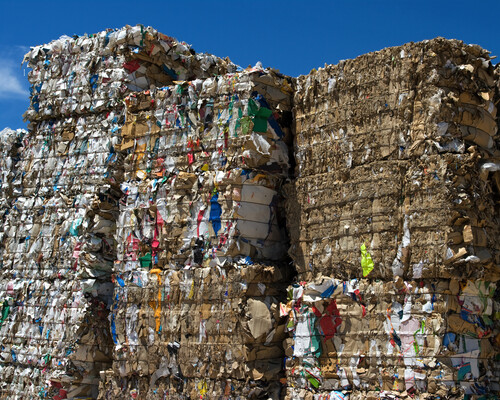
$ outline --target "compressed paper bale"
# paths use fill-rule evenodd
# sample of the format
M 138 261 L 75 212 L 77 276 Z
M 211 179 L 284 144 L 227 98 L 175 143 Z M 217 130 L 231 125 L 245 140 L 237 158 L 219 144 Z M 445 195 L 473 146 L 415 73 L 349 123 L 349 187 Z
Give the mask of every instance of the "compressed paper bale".
M 28 117 L 33 123 L 20 151 L 6 150 L 20 162 L 2 165 L 2 206 L 6 216 L 3 231 L 3 323 L 0 333 L 4 342 L 2 376 L 10 388 L 33 396 L 45 389 L 48 396 L 57 395 L 57 385 L 46 386 L 64 372 L 69 379 L 64 384 L 71 396 L 96 394 L 97 374 L 110 367 L 111 341 L 115 341 L 113 370 L 101 373 L 101 398 L 183 396 L 279 397 L 282 355 L 283 327 L 276 304 L 290 278 L 288 269 L 250 264 L 256 259 L 282 259 L 285 246 L 278 191 L 289 170 L 286 143 L 290 138 L 291 81 L 267 69 L 223 76 L 236 68 L 229 61 L 194 53 L 188 46 L 142 25 L 75 39 L 62 38 L 28 53 L 33 91 Z M 495 202 L 496 171 L 483 165 L 495 165 L 497 134 L 495 100 L 498 78 L 484 50 L 455 41 L 439 39 L 387 49 L 321 69 L 298 79 L 295 94 L 295 179 L 288 185 L 287 218 L 299 282 L 315 280 L 321 274 L 344 279 L 332 293 L 336 306 L 311 287 L 297 313 L 305 313 L 327 331 L 340 315 L 345 317 L 329 344 L 313 342 L 312 360 L 288 359 L 288 397 L 313 398 L 312 391 L 342 397 L 349 388 L 352 400 L 387 390 L 391 395 L 416 391 L 446 396 L 453 385 L 471 395 L 473 386 L 486 387 L 473 362 L 471 373 L 460 363 L 480 353 L 452 353 L 464 346 L 475 348 L 479 340 L 446 330 L 480 334 L 483 354 L 494 340 L 490 325 L 498 249 Z M 244 306 L 265 300 L 269 305 L 270 334 L 255 338 L 245 330 Z M 47 371 L 42 377 L 35 368 L 29 379 L 15 363 L 28 361 Z M 461 298 L 449 297 L 445 276 L 469 280 L 465 288 L 454 283 L 449 291 Z M 29 361 L 14 336 L 32 338 Z M 46 353 L 38 344 L 58 342 L 58 352 Z M 99 290 L 99 284 L 113 279 L 116 291 Z M 80 346 L 59 346 L 63 334 Z M 125 118 L 123 96 L 146 88 L 151 91 L 129 95 Z M 350 278 L 362 275 L 371 279 L 356 286 Z M 268 102 L 269 108 L 251 94 L 255 88 Z M 488 282 L 474 288 L 470 277 Z M 45 311 L 36 306 L 45 299 L 50 305 Z M 74 368 L 85 371 L 83 385 Z M 476 301 L 478 289 L 488 297 Z M 79 325 L 93 316 L 92 326 Z M 110 330 L 105 328 L 110 309 Z M 324 351 L 316 364 L 316 351 Z M 74 52 L 82 57 L 62 57 Z M 49 58 L 51 70 L 42 66 Z M 56 328 L 64 322 L 65 332 Z
M 410 44 L 381 51 L 343 62 L 336 66 L 328 66 L 298 79 L 295 97 L 296 130 L 295 147 L 297 179 L 289 190 L 288 206 L 291 241 L 290 253 L 299 267 L 299 271 L 310 280 L 318 264 L 330 272 L 332 258 L 340 274 L 355 267 L 349 261 L 354 261 L 355 247 L 348 235 L 336 243 L 318 243 L 326 238 L 334 242 L 342 230 L 359 236 L 358 241 L 372 241 L 377 230 L 390 226 L 395 240 L 376 241 L 373 251 L 376 262 L 381 264 L 381 274 L 405 273 L 410 266 L 426 260 L 446 260 L 447 238 L 452 229 L 449 222 L 454 212 L 463 209 L 472 196 L 463 189 L 468 182 L 478 181 L 480 163 L 465 152 L 464 135 L 456 130 L 457 124 L 473 126 L 473 113 L 483 130 L 496 133 L 495 110 L 479 93 L 491 93 L 493 72 L 490 62 L 486 61 L 479 67 L 472 67 L 478 57 L 489 58 L 476 48 L 457 42 L 436 39 L 427 43 Z M 379 199 L 392 205 L 383 211 L 390 220 L 389 225 L 381 223 L 380 218 L 364 199 L 375 186 L 392 189 L 392 195 Z M 366 166 L 364 178 L 372 184 L 352 188 L 337 195 L 323 188 L 347 186 L 356 179 L 356 171 Z M 487 239 L 490 235 L 481 233 L 476 236 L 477 254 L 480 247 L 497 246 Z M 383 164 L 392 181 L 378 180 L 376 172 Z M 477 197 L 491 201 L 490 189 L 477 187 L 473 191 L 486 195 Z M 405 223 L 409 228 L 410 246 L 402 244 Z M 442 271 L 435 261 L 432 267 L 427 264 L 426 271 L 439 275 Z M 370 132 L 370 140 L 357 141 L 363 131 Z M 464 107 L 478 107 L 470 114 L 463 114 Z M 377 81 L 367 78 L 379 72 L 383 78 Z M 293 210 L 304 210 L 303 216 L 297 220 Z M 379 244 L 387 246 L 387 255 L 378 251 Z M 340 208 L 331 212 L 331 198 Z M 454 119 L 459 112 L 469 119 Z M 492 206 L 478 205 L 481 209 L 494 210 Z M 387 160 L 398 160 L 397 166 L 389 164 Z M 467 173 L 462 172 L 457 166 L 466 166 Z M 476 90 L 474 101 L 468 91 Z M 320 176 L 322 182 L 310 187 Z M 479 82 L 477 86 L 472 83 L 473 75 Z M 327 252 L 317 251 L 327 245 Z M 456 68 L 462 63 L 472 66 Z M 328 104 L 337 104 L 335 108 L 327 108 Z M 401 207 L 404 200 L 409 206 Z M 396 263 L 393 269 L 391 259 Z M 403 89 L 395 91 L 396 86 Z
M 404 281 L 399 277 L 421 279 L 420 287 L 433 288 L 432 293 L 419 294 L 409 302 L 408 286 L 398 285 L 399 296 L 383 290 L 370 300 L 362 288 L 352 294 L 348 281 L 344 281 L 342 293 L 350 294 L 350 301 L 363 303 L 365 316 L 359 319 L 355 306 L 336 298 L 339 313 L 345 317 L 334 338 L 336 352 L 329 351 L 328 355 L 309 354 L 303 359 L 290 359 L 287 363 L 289 386 L 287 398 L 303 398 L 314 391 L 325 395 L 332 390 L 349 390 L 353 399 L 375 388 L 397 394 L 405 390 L 445 394 L 453 379 L 460 380 L 459 389 L 471 394 L 471 382 L 486 388 L 485 377 L 463 375 L 464 368 L 432 370 L 449 356 L 450 349 L 442 349 L 448 320 L 464 333 L 469 322 L 471 331 L 479 327 L 468 321 L 459 303 L 436 289 L 436 278 L 489 279 L 489 263 L 497 264 L 498 245 L 490 222 L 498 218 L 492 194 L 494 179 L 481 179 L 481 164 L 495 155 L 496 111 L 493 104 L 488 104 L 494 84 L 494 72 L 486 52 L 475 46 L 464 45 L 460 42 L 437 39 L 384 50 L 320 69 L 298 79 L 295 97 L 295 180 L 286 187 L 288 224 L 291 241 L 290 253 L 297 267 L 299 281 L 311 283 L 322 275 L 347 279 L 364 275 L 361 246 L 364 242 L 373 267 L 367 269 L 369 277 L 388 283 Z M 415 338 L 405 331 L 414 321 L 414 317 L 425 324 L 425 347 L 419 346 L 424 337 L 415 339 L 428 372 L 396 369 L 398 340 L 405 349 L 404 363 L 410 362 L 412 347 L 406 345 Z M 319 322 L 325 315 L 327 300 L 308 292 L 299 306 L 289 316 L 288 327 L 296 325 L 300 314 L 317 316 L 314 324 L 322 335 Z M 386 370 L 369 374 L 372 384 L 366 384 L 365 363 L 375 362 L 384 353 Z M 434 386 L 425 384 L 426 374 L 442 381 Z M 321 374 L 319 369 L 333 363 L 338 366 L 334 374 L 328 370 Z M 404 316 L 410 310 L 413 317 L 401 324 L 398 308 Z M 368 187 L 363 187 L 359 171 L 363 171 Z M 378 179 L 381 166 L 389 179 Z M 307 340 L 296 332 L 297 343 Z M 390 313 L 396 336 L 391 335 Z M 389 188 L 385 196 L 376 189 Z M 473 228 L 480 219 L 482 229 Z M 360 348 L 359 343 L 365 343 L 370 349 Z M 446 309 L 454 314 L 441 316 Z M 395 300 L 404 293 L 405 300 Z
M 113 239 L 117 192 L 112 187 L 114 182 L 122 180 L 120 168 L 116 166 L 119 129 L 124 122 L 120 116 L 123 107 L 121 100 L 126 91 L 116 89 L 128 79 L 123 69 L 137 69 L 134 85 L 143 83 L 148 89 L 150 83 L 155 84 L 154 79 L 146 78 L 144 74 L 150 68 L 158 77 L 156 66 L 166 62 L 173 67 L 166 52 L 172 47 L 177 48 L 177 59 L 182 52 L 193 60 L 190 71 L 183 67 L 187 74 L 203 74 L 200 65 L 207 71 L 226 72 L 228 63 L 215 57 L 197 57 L 185 46 L 149 28 L 127 27 L 119 31 L 103 33 L 89 37 L 72 38 L 64 37 L 47 45 L 33 48 L 25 58 L 32 69 L 28 77 L 33 86 L 31 106 L 25 115 L 31 121 L 29 134 L 21 150 L 19 166 L 23 172 L 14 183 L 15 189 L 9 196 L 18 203 L 16 209 L 8 219 L 20 218 L 31 223 L 12 236 L 16 243 L 22 238 L 26 243 L 14 251 L 8 258 L 14 269 L 33 281 L 29 301 L 48 304 L 47 310 L 37 310 L 30 315 L 15 314 L 24 327 L 24 320 L 30 320 L 32 328 L 22 334 L 34 344 L 33 355 L 38 358 L 33 364 L 43 363 L 46 374 L 43 379 L 32 374 L 21 374 L 32 379 L 28 395 L 44 391 L 51 396 L 56 388 L 45 387 L 51 376 L 56 378 L 65 371 L 69 371 L 66 387 L 76 380 L 72 369 L 74 363 L 86 379 L 78 388 L 71 387 L 71 396 L 89 394 L 100 369 L 109 367 L 109 345 L 112 332 L 97 325 L 108 323 L 107 316 L 112 294 L 97 288 L 81 288 L 77 282 L 91 277 L 109 281 L 115 243 Z M 132 41 L 150 50 L 149 55 L 129 53 L 127 47 L 115 48 L 113 44 L 117 35 L 123 43 Z M 60 321 L 54 322 L 53 308 L 66 310 Z M 89 329 L 84 322 L 85 316 L 92 313 L 95 327 Z M 81 58 L 66 57 L 73 52 L 82 50 L 85 55 Z M 105 336 L 93 338 L 87 334 L 93 329 Z M 87 240 L 97 239 L 105 245 L 90 245 Z M 28 268 L 22 267 L 25 259 L 33 259 Z M 29 293 L 12 293 L 17 299 Z M 80 337 L 85 338 L 78 347 L 74 345 Z M 85 63 L 92 63 L 92 68 L 81 68 Z M 49 286 L 57 287 L 57 291 L 47 291 Z M 103 354 L 107 354 L 104 366 L 101 362 Z M 52 66 L 49 70 L 43 67 L 43 62 Z M 107 204 L 103 213 L 100 202 Z M 27 381 L 17 388 L 22 391 Z M 74 294 L 66 299 L 65 292 Z M 43 339 L 44 348 L 38 345 Z M 53 298 L 60 300 L 56 305 Z
M 437 379 L 435 374 L 437 362 L 445 363 L 465 357 L 471 356 L 475 363 L 479 362 L 479 353 L 472 355 L 460 345 L 459 341 L 467 341 L 466 348 L 472 350 L 479 347 L 478 331 L 481 321 L 473 323 L 465 321 L 464 309 L 459 306 L 461 314 L 443 315 L 440 308 L 452 299 L 446 294 L 437 290 L 446 290 L 447 281 L 435 281 L 431 284 L 417 285 L 413 282 L 400 281 L 386 284 L 384 289 L 375 281 L 362 280 L 340 281 L 324 277 L 316 282 L 322 285 L 309 283 L 295 286 L 293 298 L 286 306 L 290 317 L 288 325 L 296 347 L 305 340 L 312 340 L 315 334 L 322 345 L 319 351 L 296 357 L 287 369 L 288 379 L 294 382 L 293 387 L 309 388 L 315 385 L 311 380 L 313 376 L 319 376 L 319 389 L 322 394 L 332 389 L 343 390 L 347 388 L 359 393 L 380 387 L 379 375 L 382 368 L 396 366 L 399 360 L 404 363 L 406 371 L 403 383 L 410 384 L 413 371 L 422 379 L 428 376 L 445 384 L 448 378 L 442 375 Z M 488 287 L 487 292 L 481 291 L 488 299 L 494 294 L 496 287 L 495 283 L 481 281 L 476 283 L 470 280 L 460 291 L 470 304 L 480 301 L 478 288 Z M 340 322 L 333 334 L 333 338 L 329 339 L 323 321 L 332 317 Z M 300 330 L 301 315 L 308 315 L 312 323 L 308 330 Z M 326 291 L 315 299 L 300 294 L 317 292 L 330 287 L 335 289 Z M 380 371 L 372 375 L 365 375 L 361 372 L 371 364 Z M 476 312 L 486 317 L 491 311 L 479 306 Z M 465 385 L 480 377 L 476 375 L 470 379 L 462 377 Z M 338 374 L 330 370 L 330 361 L 335 363 Z M 325 304 L 331 304 L 334 299 L 336 307 L 326 310 Z M 485 386 L 485 381 L 475 380 L 476 384 Z M 417 390 L 426 391 L 426 386 L 417 386 Z M 490 344 L 492 336 L 489 330 L 487 334 Z M 456 371 L 463 364 L 455 364 Z M 294 303 L 301 304 L 299 308 L 294 307 Z M 311 319 L 311 309 L 316 317 Z M 391 386 L 385 390 L 396 390 Z M 472 308 L 464 303 L 463 307 Z M 304 372 L 307 379 L 302 379 Z
M 181 126 L 175 126 L 160 112 L 149 113 L 146 106 L 137 111 L 135 107 L 145 98 L 153 98 L 151 94 L 141 93 L 128 99 L 131 113 L 127 121 L 152 118 L 153 114 L 160 131 L 147 131 L 142 134 L 153 138 L 144 142 L 154 145 L 153 160 L 145 147 L 121 150 L 130 154 L 130 163 L 125 164 L 125 176 L 127 180 L 122 186 L 124 196 L 118 232 L 121 244 L 119 257 L 124 263 L 116 265 L 116 272 L 126 276 L 130 274 L 126 266 L 130 259 L 143 259 L 149 253 L 151 261 L 138 267 L 147 269 L 157 264 L 164 271 L 159 275 L 165 287 L 154 290 L 137 288 L 146 295 L 141 307 L 152 308 L 161 314 L 159 323 L 148 336 L 149 340 L 179 343 L 179 357 L 173 361 L 191 385 L 194 379 L 205 376 L 242 379 L 250 368 L 261 386 L 268 379 L 278 379 L 264 363 L 256 364 L 250 356 L 260 349 L 260 344 L 242 328 L 247 326 L 247 322 L 242 323 L 244 304 L 260 303 L 259 298 L 284 293 L 276 274 L 285 275 L 270 265 L 268 274 L 272 284 L 251 283 L 241 274 L 260 271 L 261 267 L 246 264 L 244 257 L 266 258 L 264 245 L 281 241 L 279 230 L 269 230 L 269 225 L 274 226 L 277 193 L 273 188 L 279 184 L 287 159 L 279 158 L 274 169 L 278 176 L 251 170 L 247 163 L 240 164 L 239 150 L 244 140 L 239 139 L 250 133 L 241 131 L 229 122 L 229 136 L 225 138 L 224 131 L 214 124 L 208 135 L 200 135 L 197 128 L 202 122 L 197 115 L 176 115 Z M 188 91 L 204 100 L 207 104 L 195 102 L 202 118 L 215 106 L 220 125 L 228 121 L 228 97 L 204 98 L 205 94 L 189 84 L 178 85 L 178 92 Z M 166 105 L 174 110 L 183 98 L 171 93 L 157 92 L 155 102 L 145 101 L 161 111 Z M 278 323 L 267 310 L 266 332 L 277 328 Z M 231 156 L 231 164 L 218 154 L 222 145 Z M 267 361 L 280 366 L 280 352 Z M 228 256 L 240 258 L 243 263 L 235 266 Z M 222 77 L 212 83 L 224 86 L 226 78 Z M 245 112 L 241 103 L 234 102 L 234 115 L 238 107 Z M 236 246 L 231 243 L 236 235 L 241 236 Z M 267 211 L 254 215 L 250 214 L 255 209 Z M 115 344 L 117 351 L 126 337 Z M 133 369 L 125 373 L 133 380 Z M 130 303 L 120 303 L 119 307 L 128 308 Z M 209 299 L 209 304 L 200 304 L 201 299 Z M 248 78 L 244 73 L 239 78 L 243 81 Z M 253 224 L 259 229 L 247 231 Z M 234 222 L 237 230 L 228 229 Z M 158 363 L 152 362 L 153 369 L 158 367 Z M 278 259 L 283 252 L 277 251 Z M 205 124 L 213 123 L 211 118 Z
M 242 304 L 260 302 L 271 294 L 282 296 L 284 288 L 280 283 L 282 278 L 287 275 L 285 265 L 279 267 L 254 264 L 238 268 L 226 265 L 223 269 L 200 268 L 193 272 L 189 270 L 166 271 L 161 274 L 166 289 L 162 307 L 162 333 L 153 332 L 155 345 L 148 344 L 150 335 L 144 334 L 141 348 L 147 353 L 169 348 L 164 356 L 169 358 L 170 369 L 175 366 L 186 377 L 188 384 L 193 379 L 209 378 L 219 382 L 229 379 L 245 379 L 246 370 L 251 369 L 254 377 L 260 381 L 259 385 L 267 385 L 266 381 L 276 379 L 277 369 L 270 369 L 269 365 L 280 366 L 281 350 L 279 346 L 271 346 L 257 343 L 242 330 L 241 319 L 250 320 L 250 316 L 244 317 Z M 133 301 L 141 308 L 151 308 L 151 301 L 155 299 L 157 292 L 152 286 L 152 290 L 138 288 L 143 296 Z M 283 337 L 283 328 L 278 326 L 278 322 L 264 304 L 271 323 L 271 329 L 275 332 L 271 340 L 279 344 Z M 174 271 L 183 292 L 180 299 L 173 301 L 171 289 L 174 283 Z M 170 374 L 157 380 L 160 388 L 162 384 L 173 390 L 175 378 Z M 154 374 L 161 362 L 152 355 L 148 358 L 150 374 Z M 135 370 L 144 372 L 138 364 L 133 365 L 121 374 L 117 371 L 113 379 L 120 379 L 119 375 L 128 376 Z M 132 350 L 116 350 L 115 355 L 122 354 L 128 361 L 134 358 Z M 208 303 L 198 303 L 203 298 L 211 298 Z M 129 332 L 126 337 L 120 338 L 120 342 L 128 341 Z M 135 306 L 129 303 L 126 308 L 131 309 Z M 192 285 L 198 289 L 191 293 Z M 149 317 L 153 324 L 154 330 L 154 317 Z M 134 287 L 128 286 L 129 293 Z M 164 343 L 157 347 L 155 343 Z

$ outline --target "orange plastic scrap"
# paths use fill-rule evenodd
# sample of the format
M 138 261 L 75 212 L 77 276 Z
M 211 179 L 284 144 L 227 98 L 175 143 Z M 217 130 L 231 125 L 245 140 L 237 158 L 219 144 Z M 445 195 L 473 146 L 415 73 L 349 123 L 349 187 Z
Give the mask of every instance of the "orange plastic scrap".
M 155 268 L 150 270 L 150 273 L 156 275 L 158 279 L 159 288 L 158 290 L 157 301 L 150 301 L 149 303 L 150 307 L 154 309 L 155 324 L 156 332 L 159 333 L 161 324 L 161 303 L 162 297 L 161 290 L 162 280 L 161 276 L 162 270 L 157 268 Z

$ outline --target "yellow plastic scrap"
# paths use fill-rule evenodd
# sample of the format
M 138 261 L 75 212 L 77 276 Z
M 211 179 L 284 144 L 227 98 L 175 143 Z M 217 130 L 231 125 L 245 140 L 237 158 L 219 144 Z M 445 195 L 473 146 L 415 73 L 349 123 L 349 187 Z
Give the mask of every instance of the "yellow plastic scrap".
M 155 322 L 156 332 L 159 332 L 161 323 L 161 302 L 162 298 L 161 289 L 162 281 L 161 276 L 162 270 L 157 268 L 155 268 L 150 270 L 151 275 L 152 274 L 156 274 L 158 279 L 158 285 L 159 289 L 158 290 L 157 301 L 150 301 L 149 304 L 154 311 Z
M 201 396 L 204 396 L 208 391 L 208 387 L 207 383 L 205 379 L 204 379 L 198 383 L 198 389 Z
M 363 272 L 363 277 L 365 277 L 373 270 L 374 266 L 374 264 L 371 256 L 366 249 L 366 245 L 363 243 L 360 248 L 361 252 L 361 264 Z
M 194 281 L 193 279 L 192 283 L 188 297 L 188 299 L 193 299 L 194 295 Z
M 250 182 L 255 183 L 260 183 L 261 181 L 265 182 L 268 178 L 265 174 L 259 173 L 260 174 L 256 174 L 250 181 Z
M 145 155 L 146 151 L 147 143 L 142 143 L 144 144 L 137 144 L 136 147 L 135 152 L 137 156 L 136 158 L 136 162 L 139 162 Z

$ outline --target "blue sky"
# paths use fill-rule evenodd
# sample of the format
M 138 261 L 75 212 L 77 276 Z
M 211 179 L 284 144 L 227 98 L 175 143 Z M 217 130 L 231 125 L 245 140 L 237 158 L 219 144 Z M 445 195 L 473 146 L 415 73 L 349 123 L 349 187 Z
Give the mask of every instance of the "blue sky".
M 227 56 L 234 62 L 244 67 L 259 61 L 286 74 L 294 76 L 308 73 L 311 69 L 390 46 L 441 36 L 478 44 L 487 49 L 494 55 L 500 55 L 500 42 L 499 38 L 500 0 L 466 1 L 413 0 L 385 1 L 255 1 L 183 1 L 127 1 L 100 1 L 0 0 L 0 113 L 0 130 L 6 127 L 17 128 L 26 127 L 21 117 L 28 105 L 28 84 L 24 68 L 20 68 L 20 62 L 30 46 L 46 43 L 63 35 L 93 33 L 106 29 L 139 24 L 150 25 L 161 32 L 192 44 L 197 52 L 208 52 L 223 57 Z

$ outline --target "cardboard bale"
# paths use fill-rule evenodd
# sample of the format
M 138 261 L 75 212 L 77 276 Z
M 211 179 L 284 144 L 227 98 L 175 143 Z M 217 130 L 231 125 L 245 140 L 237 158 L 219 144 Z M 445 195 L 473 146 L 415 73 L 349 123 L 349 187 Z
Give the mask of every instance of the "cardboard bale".
M 145 398 L 162 398 L 165 394 L 176 397 L 193 391 L 198 396 L 221 396 L 228 390 L 231 395 L 245 395 L 253 385 L 275 399 L 281 389 L 279 379 L 283 377 L 281 362 L 283 355 L 281 343 L 285 336 L 283 320 L 279 317 L 278 303 L 284 299 L 286 286 L 282 280 L 287 277 L 288 269 L 285 264 L 279 266 L 262 264 L 227 264 L 176 270 L 138 269 L 136 275 L 142 273 L 142 279 L 126 280 L 114 291 L 117 301 L 113 307 L 112 328 L 115 345 L 113 369 L 106 372 L 106 382 L 102 382 L 100 393 L 101 398 L 118 398 L 135 393 Z M 124 383 L 126 390 L 111 393 L 108 388 Z
M 180 393 L 194 393 L 198 396 L 222 395 L 226 390 L 226 382 L 232 381 L 230 393 L 237 395 L 250 392 L 252 384 L 260 395 L 279 396 L 282 366 L 284 327 L 278 315 L 279 299 L 283 298 L 290 273 L 282 261 L 286 254 L 286 235 L 279 221 L 283 213 L 279 193 L 282 182 L 288 173 L 288 148 L 284 141 L 289 127 L 283 121 L 283 113 L 289 112 L 291 99 L 287 79 L 271 71 L 251 69 L 235 74 L 189 82 L 179 82 L 174 86 L 133 94 L 126 99 L 126 122 L 122 129 L 123 178 L 121 203 L 117 226 L 117 260 L 115 264 L 115 301 L 112 307 L 111 326 L 115 348 L 114 373 L 106 372 L 107 386 L 112 379 L 132 381 L 128 394 L 135 390 L 149 399 L 176 392 L 177 380 L 182 379 L 185 385 Z M 123 393 L 110 395 L 102 384 L 101 395 L 119 397 Z
M 288 399 L 303 398 L 306 392 L 318 393 L 322 396 L 336 396 L 353 398 L 367 396 L 370 391 L 403 399 L 418 394 L 434 394 L 440 391 L 449 396 L 456 390 L 469 395 L 499 391 L 497 368 L 493 357 L 498 326 L 495 315 L 498 304 L 496 297 L 497 283 L 482 280 L 432 279 L 416 281 L 404 281 L 399 278 L 393 281 L 358 279 L 343 281 L 323 276 L 310 283 L 302 282 L 289 288 L 288 303 L 281 303 L 281 313 L 288 316 L 287 329 L 293 338 L 292 347 L 287 352 Z
M 169 84 L 174 80 L 225 73 L 236 68 L 230 61 L 209 55 L 197 54 L 189 46 L 159 33 L 151 28 L 128 26 L 119 30 L 71 38 L 64 36 L 48 44 L 32 48 L 24 58 L 30 68 L 29 79 L 32 86 L 30 106 L 24 116 L 30 121 L 28 134 L 17 137 L 17 144 L 8 152 L 3 177 L 9 181 L 2 183 L 2 214 L 4 219 L 2 242 L 4 268 L 0 277 L 3 315 L 0 331 L 3 355 L 0 367 L 2 379 L 2 397 L 16 399 L 27 396 L 50 396 L 56 398 L 97 397 L 100 371 L 110 367 L 113 348 L 108 316 L 113 294 L 111 274 L 116 255 L 116 242 L 114 238 L 119 210 L 120 184 L 123 180 L 123 161 L 119 152 L 121 127 L 125 121 L 123 98 L 132 91 Z M 9 142 L 15 135 L 7 133 Z
M 495 186 L 498 152 L 495 72 L 486 50 L 457 41 L 438 39 L 386 49 L 320 69 L 298 79 L 294 100 L 295 128 L 295 179 L 287 187 L 287 219 L 291 242 L 290 254 L 297 268 L 297 284 L 289 288 L 291 302 L 281 307 L 289 316 L 288 326 L 293 332 L 293 340 L 288 339 L 284 345 L 287 357 L 288 398 L 303 398 L 313 393 L 319 398 L 363 398 L 376 391 L 382 397 L 402 398 L 417 395 L 459 396 L 499 392 L 495 365 L 484 360 L 481 355 L 483 348 L 493 351 L 498 324 L 493 309 L 499 265 L 498 196 Z M 480 307 L 474 311 L 464 303 L 489 302 L 493 308 Z M 327 291 L 333 287 L 351 302 L 347 303 Z M 410 301 L 408 295 L 422 290 L 427 294 Z M 367 296 L 362 286 L 373 296 L 372 305 L 363 301 Z M 406 357 L 413 351 L 419 355 L 415 364 Z M 382 357 L 378 365 L 369 355 L 378 353 Z M 307 294 L 314 287 L 325 295 Z M 460 295 L 462 289 L 473 286 L 469 294 Z M 448 346 L 449 340 L 462 347 Z M 454 286 L 451 296 L 446 286 Z
M 107 329 L 107 308 L 111 301 L 112 285 L 107 279 L 112 265 L 113 224 L 103 222 L 117 204 L 113 199 L 112 185 L 103 177 L 98 182 L 95 171 L 104 173 L 108 167 L 99 154 L 91 154 L 92 167 L 85 163 L 84 157 L 77 151 L 58 153 L 59 137 L 71 122 L 51 121 L 32 122 L 32 130 L 24 136 L 18 157 L 18 173 L 8 194 L 8 209 L 5 214 L 3 243 L 5 268 L 1 274 L 2 288 L 1 294 L 5 316 L 0 332 L 7 356 L 3 358 L 1 368 L 5 383 L 1 395 L 17 399 L 21 394 L 34 395 L 41 391 L 54 395 L 62 391 L 91 395 L 96 392 L 100 369 L 110 362 L 111 338 Z M 88 128 L 87 136 L 81 131 L 65 144 L 71 147 L 82 141 L 92 144 L 102 139 L 96 135 L 92 138 L 92 126 L 95 118 L 91 118 L 88 125 L 82 120 L 73 121 L 75 129 Z M 70 166 L 80 163 L 81 167 L 78 174 Z M 37 368 L 45 369 L 46 374 L 40 375 Z M 91 321 L 85 318 L 92 314 Z
M 236 66 L 228 60 L 223 60 L 213 55 L 197 53 L 187 44 L 160 33 L 153 28 L 136 25 L 73 38 L 64 36 L 48 44 L 33 47 L 24 60 L 32 70 L 28 75 L 33 87 L 30 106 L 24 117 L 30 120 L 56 118 L 60 116 L 82 115 L 107 110 L 122 110 L 121 99 L 128 93 L 167 85 L 173 82 L 213 76 L 236 71 Z
M 289 398 L 293 399 L 456 398 L 495 394 L 499 392 L 498 355 L 499 172 L 498 131 L 499 67 L 494 69 L 485 49 L 442 38 L 385 49 L 317 70 L 295 80 L 259 66 L 243 70 L 226 59 L 195 52 L 190 46 L 142 25 L 71 38 L 64 37 L 33 49 L 26 55 L 32 87 L 28 132 L 5 130 L 1 132 L 0 249 L 3 269 L 0 274 L 0 369 L 2 398 L 19 399 L 28 397 L 121 399 L 126 398 Z M 288 162 L 292 140 L 294 162 Z M 294 263 L 287 263 L 286 248 Z
M 287 188 L 288 200 L 287 207 L 291 246 L 290 253 L 302 277 L 309 279 L 320 273 L 331 274 L 334 267 L 336 276 L 346 278 L 360 275 L 359 248 L 364 242 L 375 263 L 372 277 L 412 276 L 411 266 L 423 263 L 428 276 L 452 275 L 464 271 L 464 278 L 470 275 L 461 267 L 453 268 L 452 264 L 475 261 L 485 275 L 489 274 L 491 262 L 498 264 L 498 228 L 493 221 L 499 216 L 495 204 L 493 169 L 497 158 L 497 135 L 494 74 L 487 52 L 476 46 L 467 46 L 460 42 L 435 39 L 427 42 L 413 43 L 365 55 L 314 71 L 310 75 L 298 77 L 294 106 L 296 134 L 295 138 L 296 178 Z M 482 227 L 475 229 L 475 239 L 464 254 L 457 255 L 463 244 L 459 236 L 472 219 Z M 479 131 L 491 138 L 484 142 L 477 141 Z

